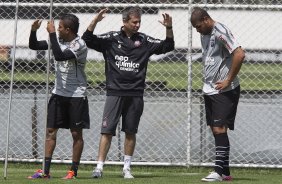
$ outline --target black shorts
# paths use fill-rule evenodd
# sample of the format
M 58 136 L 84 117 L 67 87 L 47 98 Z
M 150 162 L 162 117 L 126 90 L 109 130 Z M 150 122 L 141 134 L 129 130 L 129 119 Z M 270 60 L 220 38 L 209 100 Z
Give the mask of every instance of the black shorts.
M 54 94 L 52 94 L 48 104 L 47 126 L 47 128 L 76 128 L 83 129 L 81 128 L 89 129 L 90 127 L 89 109 L 87 97 L 65 97 Z
M 206 117 L 207 125 L 210 126 L 216 127 L 227 126 L 230 130 L 234 130 L 234 126 L 235 118 L 237 110 L 237 106 L 239 101 L 240 91 L 240 86 L 239 86 L 234 89 L 229 91 L 218 94 L 212 95 L 204 95 L 205 107 L 206 113 Z
M 122 118 L 122 128 L 121 130 L 127 133 L 131 134 L 135 134 L 137 133 L 141 115 L 142 115 L 144 106 L 143 96 L 107 96 L 104 109 L 102 123 L 101 133 L 116 135 L 116 128 L 118 123 L 120 119 L 121 116 Z

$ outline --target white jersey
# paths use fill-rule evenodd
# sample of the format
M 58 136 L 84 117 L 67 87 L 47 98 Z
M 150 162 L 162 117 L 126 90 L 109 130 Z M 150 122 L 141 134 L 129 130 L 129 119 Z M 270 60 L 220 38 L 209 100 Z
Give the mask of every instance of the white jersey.
M 218 94 L 220 91 L 215 89 L 215 83 L 226 79 L 229 71 L 231 69 L 232 59 L 232 52 L 237 48 L 241 46 L 237 42 L 229 29 L 224 25 L 215 21 L 214 27 L 210 35 L 201 35 L 202 53 L 202 59 L 204 66 L 204 83 L 203 90 L 204 94 L 209 95 Z M 239 85 L 239 80 L 237 75 L 233 81 L 232 81 L 230 86 L 223 90 L 222 92 L 231 90 L 235 88 Z
M 61 39 L 59 42 L 60 47 L 62 51 L 63 51 L 67 49 L 71 50 L 74 54 L 76 58 L 64 61 L 55 61 L 55 70 L 56 74 L 55 85 L 53 90 L 52 93 L 62 96 L 69 97 L 82 97 L 86 96 L 87 81 L 85 71 L 86 60 L 87 54 L 87 47 L 84 41 L 78 35 L 75 39 L 70 42 L 63 42 Z

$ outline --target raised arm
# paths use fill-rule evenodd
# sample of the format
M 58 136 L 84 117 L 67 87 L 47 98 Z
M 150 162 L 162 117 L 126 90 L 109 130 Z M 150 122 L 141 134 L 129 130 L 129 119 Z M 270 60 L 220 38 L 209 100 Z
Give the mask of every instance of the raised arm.
M 159 22 L 166 27 L 166 37 L 169 38 L 173 38 L 173 34 L 172 23 L 172 18 L 169 14 L 166 13 L 162 14 L 163 18 L 163 19 L 164 20 L 160 21 Z
M 48 45 L 46 41 L 45 40 L 43 41 L 39 41 L 38 42 L 36 33 L 39 28 L 40 28 L 42 21 L 41 19 L 36 19 L 33 23 L 31 27 L 30 37 L 29 38 L 29 48 L 33 50 L 46 50 L 48 49 Z
M 156 39 L 152 38 L 148 39 L 148 45 L 150 49 L 151 54 L 163 54 L 171 51 L 174 50 L 174 39 L 172 25 L 172 18 L 169 14 L 166 13 L 162 14 L 163 18 L 163 20 L 162 21 L 158 21 L 166 28 L 166 39 L 164 40 L 159 41 Z
M 52 46 L 51 48 L 54 56 L 56 60 L 57 61 L 63 61 L 76 58 L 75 54 L 71 51 L 72 50 L 67 49 L 63 51 L 61 49 L 57 39 L 54 23 L 54 20 L 50 21 L 48 21 L 47 26 L 47 31 L 49 32 L 50 40 Z
M 85 42 L 87 46 L 88 47 L 97 51 L 102 52 L 103 50 L 104 45 L 105 47 L 105 42 L 107 41 L 107 37 L 98 37 L 97 35 L 93 35 L 93 32 L 98 22 L 99 22 L 105 17 L 105 13 L 109 10 L 106 8 L 99 11 L 99 12 L 93 19 L 85 32 L 83 33 L 82 38 Z
M 99 11 L 99 12 L 94 18 L 91 22 L 89 26 L 88 27 L 88 31 L 93 32 L 98 22 L 99 22 L 105 17 L 105 13 L 109 10 L 106 8 Z

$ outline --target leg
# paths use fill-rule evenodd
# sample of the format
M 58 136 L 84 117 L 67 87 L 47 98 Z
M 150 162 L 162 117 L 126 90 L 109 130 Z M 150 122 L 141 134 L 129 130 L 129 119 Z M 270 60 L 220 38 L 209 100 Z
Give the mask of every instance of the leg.
M 135 148 L 136 140 L 136 134 L 131 134 L 125 133 L 124 151 L 125 155 L 132 156 L 134 152 Z
M 213 172 L 205 178 L 202 179 L 202 181 L 213 181 L 232 180 L 231 176 L 227 177 L 226 178 L 226 174 L 230 175 L 229 166 L 229 155 L 230 145 L 228 136 L 227 129 L 234 130 L 234 124 L 240 92 L 240 87 L 238 87 L 233 90 L 226 92 L 218 94 L 212 95 L 204 95 L 206 114 L 207 123 L 210 127 L 213 133 L 215 140 L 216 151 L 215 156 L 216 156 L 214 172 Z
M 67 109 L 64 116 L 65 128 L 69 128 L 73 139 L 72 161 L 71 167 L 67 174 L 63 179 L 75 179 L 78 173 L 78 169 L 80 162 L 84 146 L 83 133 L 83 129 L 85 128 L 89 128 L 89 113 L 88 102 L 87 97 L 80 97 L 78 98 L 74 97 L 72 98 L 65 98 L 66 102 L 65 109 Z
M 53 153 L 56 146 L 56 137 L 58 129 L 52 128 L 47 128 L 46 133 L 45 150 L 45 155 L 44 166 L 45 166 L 44 170 L 44 174 L 48 175 L 49 174 L 51 162 Z
M 126 132 L 125 133 L 124 152 L 124 169 L 130 169 L 131 158 L 133 155 L 135 149 L 136 141 L 136 135 L 138 128 L 141 116 L 143 112 L 144 103 L 143 98 L 144 97 L 128 97 L 125 104 L 123 114 L 122 131 Z
M 214 172 L 211 172 L 207 177 L 203 178 L 202 177 L 202 181 L 212 182 L 217 181 L 221 181 L 223 180 L 223 176 L 224 166 L 226 159 L 226 155 L 228 151 L 229 147 L 229 142 L 227 134 L 227 127 L 225 126 L 218 127 L 210 126 L 211 129 L 213 133 L 215 140 L 215 148 L 216 146 L 215 153 L 215 161 Z
M 212 109 L 213 109 L 213 113 L 212 114 L 214 122 L 210 124 L 216 123 L 214 119 L 223 120 L 221 121 L 217 121 L 220 122 L 222 126 L 216 126 L 211 125 L 213 134 L 214 134 L 215 139 L 216 147 L 220 152 L 223 158 L 224 155 L 223 163 L 222 168 L 223 166 L 223 171 L 219 170 L 218 173 L 222 172 L 223 180 L 232 180 L 232 177 L 230 175 L 229 164 L 229 160 L 230 144 L 227 132 L 228 129 L 233 130 L 234 130 L 234 124 L 237 110 L 237 106 L 239 101 L 240 91 L 240 87 L 237 87 L 236 89 L 226 92 L 214 98 L 215 101 L 214 101 Z
M 99 146 L 98 157 L 98 163 L 96 169 L 103 170 L 103 166 L 107 155 L 111 145 L 112 137 L 115 136 L 115 131 L 121 115 L 122 98 L 118 96 L 107 96 L 104 108 L 103 116 L 102 121 L 101 134 Z
M 98 160 L 99 161 L 105 162 L 104 161 L 106 160 L 106 157 L 110 148 L 112 139 L 112 135 L 110 134 L 101 134 L 100 142 L 99 145 Z
M 227 128 L 224 126 L 222 127 L 211 127 L 213 134 L 215 138 L 216 153 L 215 168 L 215 172 L 216 172 L 221 176 L 223 175 L 221 174 L 226 174 L 230 175 L 229 168 L 229 167 L 224 166 L 228 163 L 229 166 L 229 153 L 230 145 L 228 136 L 227 132 Z
M 101 178 L 103 173 L 102 172 L 104 163 L 106 159 L 107 154 L 111 145 L 112 136 L 113 136 L 112 134 L 108 134 L 102 133 L 100 139 L 98 155 L 98 160 L 97 167 L 93 170 L 92 177 L 95 178 Z
M 122 114 L 123 119 L 122 124 L 122 128 L 121 130 L 125 132 L 124 153 L 124 161 L 123 174 L 124 178 L 131 179 L 129 178 L 134 178 L 131 173 L 131 169 L 130 169 L 132 157 L 135 149 L 136 141 L 136 135 L 138 131 L 139 124 L 141 116 L 143 112 L 144 104 L 143 97 L 141 96 L 139 97 L 127 97 L 125 102 L 124 109 L 123 113 Z
M 72 165 L 71 170 L 74 171 L 75 176 L 77 176 L 77 172 L 81 157 L 84 145 L 84 143 L 82 129 L 71 129 L 71 132 L 73 140 L 73 150 L 72 161 Z
M 61 106 L 59 105 L 62 99 L 62 97 L 54 94 L 52 94 L 48 104 L 47 122 L 46 137 L 45 144 L 44 173 L 48 175 L 49 174 L 50 166 L 52 158 L 53 153 L 56 146 L 56 138 L 58 130 L 59 124 L 62 120 L 62 115 Z
M 129 178 L 134 178 L 131 173 L 130 170 L 131 160 L 134 152 L 136 141 L 136 134 L 133 134 L 125 133 L 124 151 L 124 161 L 123 174 L 124 178 L 131 179 Z
M 58 129 L 52 128 L 47 128 L 46 132 L 45 149 L 44 167 L 44 170 L 38 169 L 33 175 L 28 177 L 28 179 L 33 179 L 44 178 L 49 179 L 50 177 L 49 173 L 50 169 L 51 162 L 54 149 L 55 149 L 56 143 L 56 137 Z
M 124 151 L 124 165 L 123 169 L 125 170 L 126 169 L 130 169 L 131 161 L 131 159 L 133 155 L 135 149 L 136 139 L 136 134 L 133 134 L 125 133 Z

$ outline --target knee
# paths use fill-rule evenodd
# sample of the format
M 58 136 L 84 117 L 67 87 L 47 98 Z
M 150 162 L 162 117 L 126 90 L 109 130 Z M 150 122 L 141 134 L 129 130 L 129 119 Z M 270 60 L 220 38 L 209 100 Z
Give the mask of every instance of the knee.
M 126 133 L 125 135 L 126 139 L 131 139 L 129 140 L 136 139 L 136 134 L 132 134 Z
M 114 135 L 110 134 L 102 133 L 101 136 L 103 139 L 111 140 L 113 136 Z
M 71 133 L 74 141 L 83 141 L 83 139 L 82 132 L 78 131 L 72 131 Z
M 47 128 L 46 133 L 46 140 L 56 140 L 57 133 L 57 129 L 55 129 Z
M 214 135 L 218 134 L 227 133 L 227 129 L 224 125 L 223 127 L 212 127 L 212 131 Z

